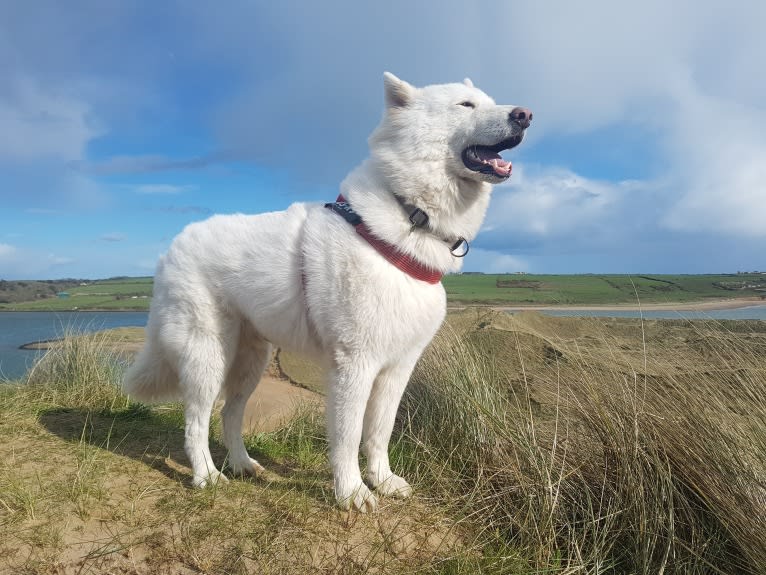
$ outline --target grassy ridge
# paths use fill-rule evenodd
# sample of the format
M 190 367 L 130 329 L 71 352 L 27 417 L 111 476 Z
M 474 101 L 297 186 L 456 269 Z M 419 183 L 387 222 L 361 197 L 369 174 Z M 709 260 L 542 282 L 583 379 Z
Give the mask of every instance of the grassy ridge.
M 658 321 L 552 318 L 529 312 L 512 317 L 483 309 L 473 309 L 451 316 L 416 368 L 404 399 L 392 443 L 392 467 L 413 482 L 415 498 L 405 503 L 387 499 L 373 517 L 339 513 L 334 509 L 322 416 L 309 410 L 277 432 L 248 436 L 248 448 L 271 472 L 258 480 L 236 480 L 212 490 L 189 490 L 181 410 L 174 404 L 149 407 L 129 402 L 116 388 L 121 359 L 97 336 L 74 338 L 53 349 L 23 386 L 0 388 L 0 457 L 9 464 L 0 470 L 0 572 L 261 573 L 407 573 L 568 574 L 577 573 L 760 574 L 766 572 L 766 370 L 766 326 L 765 322 Z M 212 433 L 214 459 L 220 464 L 226 458 L 218 429 Z
M 766 299 L 766 274 L 736 274 L 702 275 L 508 275 L 465 274 L 445 276 L 443 282 L 450 303 L 461 305 L 590 305 L 635 304 L 638 298 L 643 303 L 678 303 L 746 297 Z M 152 277 L 97 281 L 68 287 L 69 298 L 54 298 L 48 291 L 46 297 L 33 297 L 28 301 L 14 301 L 10 303 L 0 303 L 0 310 L 47 310 L 56 311 L 76 309 L 83 310 L 148 310 L 152 291 Z

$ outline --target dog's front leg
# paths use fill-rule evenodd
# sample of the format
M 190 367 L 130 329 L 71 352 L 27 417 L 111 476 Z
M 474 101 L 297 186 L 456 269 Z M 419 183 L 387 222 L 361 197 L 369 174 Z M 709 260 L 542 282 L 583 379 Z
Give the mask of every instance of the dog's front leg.
M 362 481 L 358 456 L 365 410 L 375 375 L 377 370 L 359 360 L 347 359 L 330 371 L 328 384 L 327 411 L 328 436 L 330 447 L 330 458 L 334 479 L 334 489 L 337 502 L 342 509 L 354 508 L 363 512 L 376 510 L 377 499 Z
M 375 380 L 365 413 L 363 433 L 364 449 L 368 459 L 367 474 L 367 482 L 381 495 L 390 495 L 398 497 L 407 497 L 411 495 L 411 488 L 407 481 L 392 472 L 389 461 L 388 447 L 400 401 L 418 357 L 405 358 L 396 365 L 382 370 Z

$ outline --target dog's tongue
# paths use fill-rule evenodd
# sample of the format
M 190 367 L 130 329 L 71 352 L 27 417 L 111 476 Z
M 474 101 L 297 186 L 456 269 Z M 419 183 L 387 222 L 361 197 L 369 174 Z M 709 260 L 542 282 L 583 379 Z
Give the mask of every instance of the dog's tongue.
M 489 162 L 498 176 L 506 177 L 510 175 L 512 170 L 512 165 L 510 161 L 505 161 L 499 157 Z
M 502 177 L 506 177 L 509 176 L 512 170 L 512 162 L 503 160 L 500 155 L 485 149 L 477 149 L 477 155 L 482 162 L 492 167 L 496 174 Z

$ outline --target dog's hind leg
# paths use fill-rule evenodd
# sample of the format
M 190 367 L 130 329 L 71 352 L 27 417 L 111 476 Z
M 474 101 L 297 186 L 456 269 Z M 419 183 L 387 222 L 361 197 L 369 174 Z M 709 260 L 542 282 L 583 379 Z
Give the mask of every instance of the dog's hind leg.
M 227 479 L 215 468 L 209 448 L 209 428 L 212 409 L 223 384 L 226 367 L 226 351 L 222 344 L 222 339 L 207 333 L 191 332 L 188 337 L 180 363 L 179 376 L 181 390 L 183 395 L 185 422 L 185 450 L 193 471 L 193 478 L 192 482 L 195 487 L 204 487 Z
M 243 323 L 234 362 L 227 376 L 224 388 L 226 399 L 222 413 L 224 442 L 229 451 L 229 466 L 235 474 L 248 474 L 253 475 L 265 469 L 255 460 L 249 457 L 242 438 L 242 426 L 245 407 L 248 399 L 260 381 L 263 372 L 271 357 L 272 345 L 258 336 L 249 324 Z
M 389 461 L 388 446 L 395 421 L 397 410 L 403 393 L 417 360 L 417 356 L 401 361 L 395 365 L 383 369 L 376 378 L 368 401 L 364 418 L 363 445 L 368 461 L 366 476 L 368 482 L 380 495 L 391 495 L 399 497 L 408 497 L 411 493 L 411 487 L 405 480 L 392 472 Z
M 336 365 L 329 373 L 327 405 L 326 409 L 328 436 L 330 447 L 330 457 L 334 479 L 334 488 L 337 502 L 341 508 L 348 509 L 352 507 L 361 511 L 374 511 L 377 505 L 377 499 L 362 481 L 358 457 L 363 425 L 364 412 L 377 368 L 367 365 L 363 358 L 344 358 L 342 365 Z

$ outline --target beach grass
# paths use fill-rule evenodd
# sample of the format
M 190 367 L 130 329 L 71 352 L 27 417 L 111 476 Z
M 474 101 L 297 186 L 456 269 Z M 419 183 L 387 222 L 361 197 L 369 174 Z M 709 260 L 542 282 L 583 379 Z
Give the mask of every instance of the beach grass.
M 5 462 L 0 477 L 0 573 L 462 573 L 514 574 L 633 573 L 766 573 L 766 374 L 766 325 L 762 322 L 693 322 L 549 318 L 531 312 L 512 317 L 479 308 L 452 315 L 417 367 L 403 401 L 391 447 L 393 469 L 413 482 L 415 495 L 407 501 L 384 498 L 377 514 L 343 513 L 335 509 L 322 414 L 309 405 L 275 432 L 248 435 L 247 446 L 269 471 L 257 479 L 236 478 L 213 489 L 191 490 L 183 447 L 183 417 L 178 404 L 147 406 L 129 401 L 117 388 L 125 358 L 100 335 L 76 337 L 50 350 L 26 381 L 0 388 L 0 455 Z M 213 458 L 221 465 L 226 459 L 217 422 L 211 435 Z
M 640 323 L 620 322 L 610 330 L 605 322 L 524 314 L 515 318 L 489 313 L 474 317 L 474 329 L 443 330 L 416 369 L 401 414 L 403 430 L 423 451 L 405 462 L 411 473 L 432 476 L 437 491 L 453 502 L 460 500 L 512 549 L 521 549 L 529 572 L 638 573 L 766 573 L 766 409 L 766 343 L 764 322 L 753 322 L 752 330 L 734 331 L 717 322 Z M 685 333 L 686 342 L 668 343 Z M 433 469 L 431 462 L 449 463 Z M 690 354 L 678 353 L 688 345 Z

